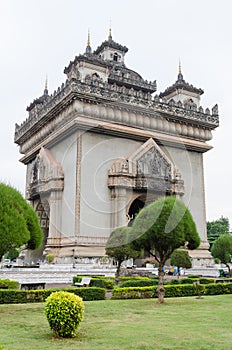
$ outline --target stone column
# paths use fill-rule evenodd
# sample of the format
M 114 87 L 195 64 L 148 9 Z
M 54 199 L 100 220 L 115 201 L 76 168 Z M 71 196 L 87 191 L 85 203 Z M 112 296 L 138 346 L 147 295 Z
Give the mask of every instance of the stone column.
M 124 226 L 128 225 L 127 224 L 126 209 L 127 202 L 127 198 L 126 193 L 127 195 L 126 188 L 124 187 L 113 187 L 111 191 L 112 204 L 111 219 L 111 226 L 112 230 L 117 227 Z

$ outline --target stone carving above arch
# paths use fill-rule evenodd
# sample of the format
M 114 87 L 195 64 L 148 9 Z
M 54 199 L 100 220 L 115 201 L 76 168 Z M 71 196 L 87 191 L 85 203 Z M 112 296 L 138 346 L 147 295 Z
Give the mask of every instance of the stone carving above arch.
M 29 182 L 27 190 L 27 197 L 32 198 L 40 194 L 53 191 L 62 191 L 64 187 L 64 173 L 61 164 L 55 160 L 51 152 L 47 148 L 42 147 L 39 153 L 35 159 L 32 163 L 32 169 L 29 177 Z
M 133 188 L 135 190 L 151 190 L 166 193 L 184 195 L 184 183 L 179 172 L 175 166 L 167 156 L 151 137 L 150 139 L 142 145 L 132 154 L 127 158 L 116 159 L 112 165 L 108 174 L 108 185 L 110 188 L 121 187 Z
M 175 169 L 174 165 L 162 150 L 151 137 L 150 139 L 141 146 L 128 158 L 129 168 L 132 174 L 136 176 L 143 174 L 145 176 L 156 178 L 163 178 L 170 179 L 174 177 Z

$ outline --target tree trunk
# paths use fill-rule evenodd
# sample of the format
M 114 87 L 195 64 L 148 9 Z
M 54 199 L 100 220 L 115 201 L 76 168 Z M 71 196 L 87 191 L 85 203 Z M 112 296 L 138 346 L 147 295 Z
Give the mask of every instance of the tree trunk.
M 163 264 L 159 264 L 158 271 L 158 286 L 157 290 L 158 296 L 158 303 L 163 303 L 164 301 L 165 291 L 163 286 L 164 272 L 164 266 Z
M 228 269 L 228 272 L 230 278 L 232 276 L 232 272 L 231 271 L 230 266 L 231 265 L 227 264 L 226 265 Z
M 116 271 L 115 276 L 115 283 L 117 286 L 119 282 L 120 272 L 121 263 L 118 262 Z

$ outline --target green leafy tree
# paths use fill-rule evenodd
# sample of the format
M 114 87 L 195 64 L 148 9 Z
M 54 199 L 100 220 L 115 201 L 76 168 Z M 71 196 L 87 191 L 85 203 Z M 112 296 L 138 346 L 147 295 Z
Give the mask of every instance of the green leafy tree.
M 175 249 L 185 246 L 189 249 L 195 249 L 200 245 L 200 240 L 195 223 L 189 211 L 182 201 L 178 200 L 174 197 L 164 197 L 166 198 L 161 198 L 142 209 L 135 218 L 132 227 L 131 241 L 135 249 L 143 250 L 147 252 L 157 260 L 158 264 L 158 269 L 159 279 L 157 291 L 158 295 L 158 302 L 163 304 L 165 292 L 163 285 L 164 269 L 165 263 L 171 256 Z
M 26 248 L 31 249 L 36 249 L 40 247 L 43 238 L 43 234 L 39 224 L 38 216 L 31 206 L 27 202 L 17 190 L 7 185 L 0 183 L 0 260 L 4 254 L 8 252 L 13 252 L 23 245 L 26 245 Z
M 230 261 L 231 263 L 232 253 L 232 236 L 231 236 L 228 234 L 223 234 L 214 242 L 212 247 L 211 252 L 214 258 L 216 258 L 220 259 L 221 263 L 225 264 L 227 266 L 229 273 L 230 277 L 231 276 Z
M 222 235 L 229 232 L 229 219 L 222 216 L 221 217 L 221 218 L 217 220 L 209 222 L 207 222 L 207 233 L 208 241 L 210 245 L 210 249 L 215 241 Z
M 141 253 L 137 250 L 134 250 L 129 242 L 129 233 L 131 229 L 130 227 L 119 227 L 112 231 L 107 241 L 106 246 L 106 254 L 110 257 L 114 258 L 117 263 L 117 267 L 115 277 L 115 283 L 118 284 L 119 280 L 120 273 L 120 269 L 123 262 L 124 261 L 129 259 L 138 257 Z
M 177 249 L 172 253 L 170 263 L 172 266 L 176 266 L 178 270 L 178 279 L 180 275 L 180 268 L 190 268 L 192 267 L 192 263 L 188 253 L 187 251 L 181 249 Z

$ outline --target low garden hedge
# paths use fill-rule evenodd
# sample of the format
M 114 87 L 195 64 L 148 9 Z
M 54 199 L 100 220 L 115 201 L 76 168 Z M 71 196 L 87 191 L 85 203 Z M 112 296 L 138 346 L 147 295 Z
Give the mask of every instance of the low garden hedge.
M 214 284 L 202 284 L 196 285 L 190 284 L 168 285 L 164 285 L 165 293 L 165 297 L 182 297 L 186 296 L 209 295 L 232 294 L 232 283 L 216 283 L 218 284 L 212 283 Z M 115 288 L 112 293 L 112 299 L 133 299 L 148 298 L 157 297 L 156 285 L 149 287 L 133 287 Z
M 129 287 L 115 288 L 112 292 L 112 299 L 139 299 L 150 298 L 154 297 L 155 291 L 156 291 L 156 287 L 152 286 L 149 286 L 145 287 Z
M 18 290 L 0 289 L 0 304 L 28 303 L 35 302 L 44 302 L 49 295 L 53 292 L 62 290 L 61 289 L 56 289 L 34 290 Z M 81 297 L 85 301 L 100 300 L 104 300 L 106 291 L 104 288 L 90 287 L 86 287 L 84 288 L 63 288 L 62 291 L 70 292 Z
M 179 284 L 192 284 L 196 282 L 197 281 L 199 281 L 200 284 L 211 284 L 215 282 L 215 279 L 213 278 L 179 278 L 181 279 L 176 279 L 166 280 L 165 279 L 164 284 L 168 285 Z
M 158 280 L 156 279 L 151 279 L 145 278 L 147 279 L 131 279 L 120 283 L 119 286 L 119 287 L 123 288 L 124 287 L 138 287 L 153 286 L 158 284 Z

